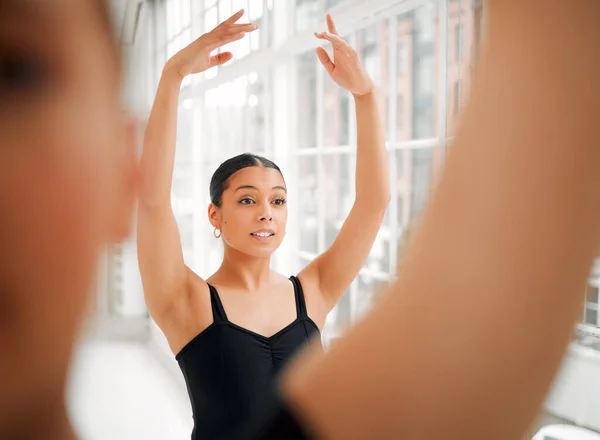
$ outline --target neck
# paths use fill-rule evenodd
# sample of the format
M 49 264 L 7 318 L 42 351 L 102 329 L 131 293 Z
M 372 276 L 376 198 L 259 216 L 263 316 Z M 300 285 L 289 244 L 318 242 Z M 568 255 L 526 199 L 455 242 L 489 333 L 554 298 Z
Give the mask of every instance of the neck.
M 64 396 L 52 402 L 48 401 L 40 405 L 36 408 L 30 408 L 21 411 L 17 414 L 9 419 L 8 423 L 0 425 L 0 438 L 43 440 L 76 440 L 77 438 L 68 417 L 64 402 Z
M 227 246 L 224 251 L 224 258 L 218 273 L 226 277 L 229 284 L 237 285 L 249 291 L 254 291 L 259 289 L 261 285 L 267 283 L 271 280 L 270 257 L 261 258 L 247 255 L 240 252 Z

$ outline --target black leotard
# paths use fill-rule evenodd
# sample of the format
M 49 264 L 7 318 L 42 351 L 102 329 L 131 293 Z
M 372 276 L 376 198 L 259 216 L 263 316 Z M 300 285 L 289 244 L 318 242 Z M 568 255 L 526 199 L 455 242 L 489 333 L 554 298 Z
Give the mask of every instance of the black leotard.
M 300 347 L 319 334 L 318 326 L 308 317 L 303 290 L 297 277 L 291 277 L 295 293 L 297 317 L 294 321 L 271 337 L 266 337 L 236 325 L 228 320 L 216 289 L 209 285 L 214 322 L 192 340 L 178 353 L 176 357 L 185 378 L 192 405 L 194 424 L 192 439 L 213 439 L 220 438 L 237 429 L 242 421 L 246 420 L 259 401 L 273 386 L 273 381 L 286 363 Z

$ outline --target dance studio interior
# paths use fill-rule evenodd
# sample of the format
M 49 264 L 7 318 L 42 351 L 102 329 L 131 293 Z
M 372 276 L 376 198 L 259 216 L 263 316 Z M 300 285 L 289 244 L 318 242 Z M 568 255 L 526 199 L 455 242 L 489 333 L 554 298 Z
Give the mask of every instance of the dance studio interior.
M 295 275 L 332 245 L 352 207 L 355 195 L 357 125 L 351 93 L 334 83 L 320 62 L 314 49 L 320 46 L 331 52 L 331 45 L 314 34 L 327 29 L 326 15 L 331 14 L 341 38 L 354 48 L 374 85 L 384 132 L 390 184 L 390 198 L 382 223 L 365 264 L 326 319 L 320 337 L 327 352 L 374 306 L 403 263 L 404 248 L 428 204 L 452 145 L 480 60 L 480 47 L 486 36 L 486 0 L 111 0 L 111 14 L 123 56 L 122 103 L 135 122 L 136 145 L 142 150 L 144 134 L 165 63 L 179 51 L 243 8 L 244 13 L 239 22 L 257 24 L 259 29 L 216 50 L 234 54 L 226 63 L 184 78 L 179 95 L 176 150 L 170 201 L 179 231 L 185 265 L 203 278 L 218 270 L 225 250 L 208 218 L 210 176 L 224 160 L 242 153 L 256 154 L 274 161 L 281 169 L 287 187 L 288 213 L 286 238 L 273 255 L 271 269 L 287 276 Z M 146 308 L 135 233 L 126 241 L 108 248 L 102 254 L 93 300 L 75 352 L 68 383 L 68 411 L 75 430 L 81 440 L 189 440 L 194 424 L 186 382 L 168 342 Z M 600 251 L 584 288 L 572 294 L 581 297 L 581 315 L 558 373 L 527 440 L 600 440 Z M 433 323 L 421 322 L 424 331 Z

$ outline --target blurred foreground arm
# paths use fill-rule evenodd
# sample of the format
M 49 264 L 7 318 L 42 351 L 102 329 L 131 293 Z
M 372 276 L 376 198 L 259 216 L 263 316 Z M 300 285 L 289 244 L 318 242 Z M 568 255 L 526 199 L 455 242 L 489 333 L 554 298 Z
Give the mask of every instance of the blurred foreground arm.
M 283 395 L 296 415 L 320 439 L 472 439 L 501 440 L 520 439 L 537 412 L 555 374 L 581 309 L 581 289 L 588 275 L 600 231 L 600 147 L 596 139 L 600 111 L 600 25 L 600 3 L 596 0 L 489 0 L 489 38 L 473 88 L 471 100 L 449 154 L 445 173 L 405 259 L 401 276 L 371 314 L 323 357 L 307 353 L 283 376 Z

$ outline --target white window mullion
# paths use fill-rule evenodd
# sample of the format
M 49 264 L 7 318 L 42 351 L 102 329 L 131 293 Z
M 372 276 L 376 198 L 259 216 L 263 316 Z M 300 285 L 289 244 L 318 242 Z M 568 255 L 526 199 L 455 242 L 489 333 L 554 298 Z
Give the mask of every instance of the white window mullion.
M 324 113 L 324 79 L 325 72 L 315 53 L 314 60 L 314 67 L 316 70 L 316 116 L 315 114 L 317 153 L 317 180 L 319 188 L 325 188 L 325 173 L 322 153 L 324 140 L 324 125 L 326 116 Z M 325 191 L 319 192 L 318 211 L 318 248 L 319 254 L 325 251 L 325 213 L 327 201 L 327 195 Z
M 440 160 L 441 165 L 445 160 L 446 150 L 448 142 L 447 124 L 448 122 L 448 26 L 448 0 L 438 0 L 438 21 L 439 25 L 438 32 L 439 36 L 438 55 L 439 76 L 438 81 L 438 132 Z
M 389 86 L 388 130 L 388 157 L 390 188 L 389 222 L 390 234 L 389 246 L 390 260 L 389 271 L 392 276 L 395 272 L 397 264 L 397 255 L 400 227 L 397 223 L 398 213 L 396 154 L 402 154 L 394 148 L 390 148 L 396 141 L 396 128 L 398 116 L 398 109 L 397 88 L 398 78 L 397 69 L 398 63 L 397 59 L 398 51 L 398 20 L 396 15 L 389 19 L 388 25 L 389 29 L 388 35 L 389 41 L 389 76 L 390 82 Z

